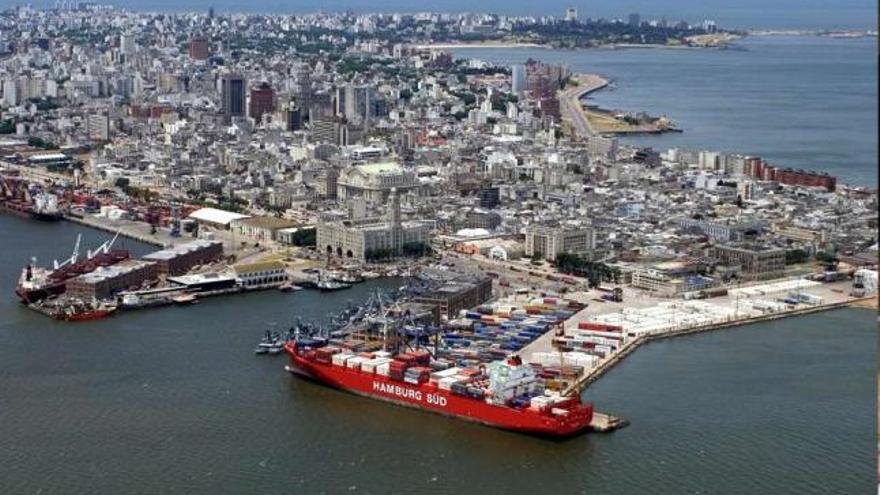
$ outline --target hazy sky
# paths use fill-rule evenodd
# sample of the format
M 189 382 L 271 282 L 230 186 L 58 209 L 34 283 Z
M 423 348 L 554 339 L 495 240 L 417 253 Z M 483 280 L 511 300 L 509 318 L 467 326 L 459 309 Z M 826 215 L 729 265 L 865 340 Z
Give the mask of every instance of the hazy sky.
M 577 7 L 581 16 L 624 17 L 630 12 L 640 12 L 644 18 L 665 16 L 670 19 L 684 18 L 689 21 L 697 21 L 706 18 L 714 19 L 723 26 L 756 28 L 849 29 L 876 29 L 877 15 L 877 0 L 589 0 L 543 0 L 539 2 L 532 0 L 421 0 L 255 0 L 248 2 L 237 0 L 96 0 L 101 2 L 138 10 L 204 10 L 213 5 L 217 11 L 232 12 L 260 12 L 283 13 L 311 12 L 319 10 L 332 11 L 349 9 L 360 12 L 389 11 L 445 11 L 450 12 L 471 11 L 537 15 L 562 15 L 567 6 Z M 31 4 L 38 7 L 54 6 L 54 0 L 31 0 Z M 0 6 L 12 6 L 27 3 L 20 0 L 0 0 Z

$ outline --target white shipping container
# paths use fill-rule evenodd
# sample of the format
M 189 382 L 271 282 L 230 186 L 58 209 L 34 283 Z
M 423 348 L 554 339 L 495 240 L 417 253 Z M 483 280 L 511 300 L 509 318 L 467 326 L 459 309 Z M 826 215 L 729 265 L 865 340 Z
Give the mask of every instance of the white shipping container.
M 341 353 L 334 354 L 331 359 L 332 359 L 332 364 L 339 366 L 344 366 L 347 360 L 355 356 L 349 353 L 339 352 Z
M 346 368 L 359 369 L 363 363 L 364 362 L 370 359 L 359 356 L 356 356 L 351 358 L 346 361 Z
M 611 339 L 618 340 L 622 338 L 622 332 L 607 332 L 595 330 L 574 329 L 574 335 L 579 336 L 586 336 L 599 337 Z
M 458 382 L 462 379 L 456 376 L 447 377 L 441 378 L 438 382 L 438 388 L 442 390 L 451 390 L 451 385 Z
M 453 367 L 447 369 L 431 373 L 430 377 L 432 381 L 438 381 L 443 378 L 450 377 L 454 376 L 459 373 L 460 369 L 461 368 Z
M 369 373 L 375 373 L 376 367 L 384 363 L 390 363 L 392 360 L 388 358 L 381 357 L 370 360 L 364 361 L 361 366 L 362 371 Z
M 389 376 L 390 364 L 390 362 L 386 362 L 376 366 L 375 370 L 376 374 L 383 376 Z

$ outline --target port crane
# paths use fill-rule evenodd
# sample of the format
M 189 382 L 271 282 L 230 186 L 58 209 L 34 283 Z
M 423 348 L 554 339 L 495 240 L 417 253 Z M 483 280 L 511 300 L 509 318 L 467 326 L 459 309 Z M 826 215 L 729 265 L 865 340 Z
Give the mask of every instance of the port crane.
M 78 234 L 71 256 L 67 259 L 59 263 L 59 260 L 53 260 L 53 267 L 55 271 L 65 266 L 72 265 L 78 261 L 81 242 L 81 234 Z M 36 261 L 34 258 L 34 265 Z M 91 255 L 88 256 L 91 258 Z

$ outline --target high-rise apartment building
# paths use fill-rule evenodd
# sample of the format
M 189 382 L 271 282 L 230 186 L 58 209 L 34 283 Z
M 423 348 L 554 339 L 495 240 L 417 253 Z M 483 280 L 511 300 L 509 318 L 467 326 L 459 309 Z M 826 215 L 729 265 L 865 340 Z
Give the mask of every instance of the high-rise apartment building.
M 275 93 L 272 87 L 266 82 L 262 82 L 256 87 L 252 88 L 250 93 L 249 116 L 254 119 L 257 123 L 261 122 L 263 114 L 275 112 Z
M 234 117 L 244 117 L 246 105 L 246 82 L 244 78 L 239 75 L 228 74 L 221 77 L 221 109 L 225 119 L 228 123 Z

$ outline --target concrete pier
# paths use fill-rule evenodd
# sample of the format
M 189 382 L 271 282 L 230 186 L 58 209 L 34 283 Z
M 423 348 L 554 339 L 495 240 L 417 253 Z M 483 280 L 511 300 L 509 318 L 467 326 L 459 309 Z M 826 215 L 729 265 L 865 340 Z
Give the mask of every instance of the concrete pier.
M 790 317 L 837 309 L 854 305 L 859 305 L 862 301 L 876 300 L 876 296 L 835 302 L 783 312 L 767 314 L 719 323 L 698 326 L 667 332 L 638 337 L 626 343 L 616 352 L 601 361 L 599 365 L 584 374 L 562 392 L 564 394 L 580 393 L 590 384 L 597 380 L 634 351 L 641 345 L 652 341 L 687 335 L 737 327 L 749 324 L 775 320 Z
M 80 217 L 69 215 L 64 218 L 71 222 L 87 226 L 91 228 L 115 234 L 118 232 L 121 236 L 163 248 L 168 247 L 187 240 L 192 240 L 183 237 L 177 238 L 172 237 L 161 231 L 151 236 L 148 224 L 130 221 L 102 219 L 88 216 Z

